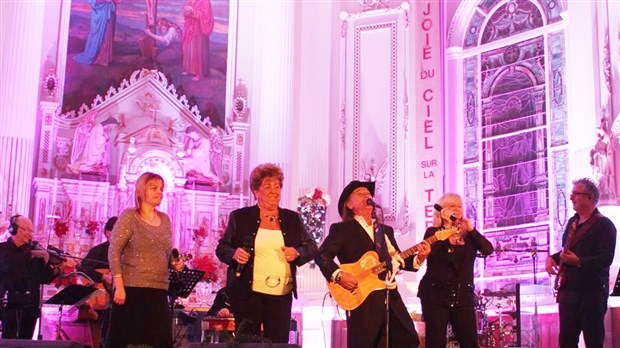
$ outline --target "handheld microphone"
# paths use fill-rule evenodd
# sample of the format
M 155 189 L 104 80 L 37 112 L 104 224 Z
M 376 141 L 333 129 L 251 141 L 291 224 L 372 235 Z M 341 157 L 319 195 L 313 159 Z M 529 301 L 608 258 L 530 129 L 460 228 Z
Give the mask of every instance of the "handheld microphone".
M 253 236 L 246 236 L 242 247 L 246 252 L 250 252 L 251 249 L 253 244 Z M 245 267 L 245 264 L 243 264 L 237 263 L 235 270 L 235 278 L 239 278 Z M 249 258 L 248 261 L 249 263 Z
M 180 256 L 179 252 L 177 248 L 173 248 L 171 252 L 171 256 L 174 262 L 178 262 L 180 257 Z
M 439 212 L 440 212 L 444 209 L 443 208 L 442 206 L 438 204 L 434 204 L 434 209 L 435 209 Z M 457 218 L 453 215 L 452 215 L 449 217 L 452 222 L 453 220 L 453 222 L 457 220 Z
M 180 254 L 178 249 L 177 248 L 173 248 L 171 252 L 171 257 L 172 261 L 176 263 L 178 262 L 180 258 Z M 173 269 L 174 271 L 178 282 L 182 283 L 181 272 L 176 270 L 177 269 Z
M 52 251 L 60 255 L 65 254 L 64 250 L 63 250 L 52 245 L 48 245 L 47 248 L 50 251 Z
M 367 205 L 368 205 L 372 206 L 376 208 L 376 207 L 380 207 L 380 205 L 373 201 L 372 198 L 368 198 L 366 201 Z

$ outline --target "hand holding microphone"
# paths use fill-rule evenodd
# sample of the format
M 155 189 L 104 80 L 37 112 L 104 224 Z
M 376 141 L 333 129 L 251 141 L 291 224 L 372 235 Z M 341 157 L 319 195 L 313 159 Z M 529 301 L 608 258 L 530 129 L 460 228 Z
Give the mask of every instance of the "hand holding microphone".
M 253 236 L 246 236 L 242 247 L 236 249 L 233 258 L 237 263 L 235 270 L 235 275 L 238 279 L 240 277 L 246 264 L 249 260 L 251 256 L 249 252 L 253 245 Z
M 445 216 L 442 214 L 450 214 L 449 217 L 449 219 L 453 222 L 454 222 L 458 219 L 448 210 L 444 210 L 444 209 L 441 205 L 437 204 L 434 204 L 434 209 L 441 213 L 443 218 Z
M 173 267 L 175 271 L 180 272 L 182 271 L 185 265 L 184 264 L 184 260 L 180 256 L 179 252 L 177 248 L 173 248 L 171 252 L 171 264 Z
M 441 213 L 442 218 L 448 219 L 453 223 L 457 222 L 457 217 L 453 214 L 451 210 L 443 208 L 440 204 L 434 204 L 434 209 Z M 469 232 L 473 231 L 474 227 L 470 220 L 462 216 L 459 219 L 460 229 L 463 232 Z

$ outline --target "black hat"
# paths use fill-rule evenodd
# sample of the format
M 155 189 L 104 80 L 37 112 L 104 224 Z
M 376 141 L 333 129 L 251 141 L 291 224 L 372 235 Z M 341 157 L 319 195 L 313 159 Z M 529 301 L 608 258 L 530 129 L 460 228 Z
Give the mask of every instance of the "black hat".
M 361 187 L 365 187 L 369 190 L 371 195 L 374 196 L 375 188 L 375 181 L 369 182 L 365 182 L 354 180 L 349 183 L 343 190 L 340 196 L 338 203 L 338 211 L 340 215 L 342 215 L 345 204 L 349 197 L 352 192 L 356 189 Z

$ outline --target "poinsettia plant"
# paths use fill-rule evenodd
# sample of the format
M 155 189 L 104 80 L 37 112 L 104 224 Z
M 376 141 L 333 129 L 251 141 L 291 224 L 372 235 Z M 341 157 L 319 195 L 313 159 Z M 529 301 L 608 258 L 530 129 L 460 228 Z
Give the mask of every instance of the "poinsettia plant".
M 206 224 L 202 224 L 197 228 L 192 231 L 194 231 L 194 235 L 196 239 L 204 240 L 208 235 L 208 227 Z
M 305 195 L 298 198 L 298 212 L 299 212 L 303 223 L 307 231 L 318 244 L 321 240 L 325 232 L 326 216 L 326 209 L 330 202 L 330 197 L 321 187 L 316 187 L 306 190 Z
M 75 265 L 65 264 L 59 268 L 60 272 L 58 276 L 51 282 L 56 288 L 65 287 L 72 284 L 77 284 L 78 277 L 77 276 Z
M 85 233 L 89 235 L 92 238 L 94 238 L 96 234 L 99 229 L 99 222 L 92 220 L 90 221 L 89 221 L 86 227 Z
M 57 237 L 61 238 L 65 236 L 67 234 L 68 230 L 68 223 L 60 220 L 55 220 L 53 230 Z
M 218 279 L 218 275 L 217 273 L 218 269 L 216 265 L 213 261 L 207 254 L 201 257 L 193 260 L 194 267 L 199 270 L 206 271 L 202 279 L 209 282 L 216 282 Z

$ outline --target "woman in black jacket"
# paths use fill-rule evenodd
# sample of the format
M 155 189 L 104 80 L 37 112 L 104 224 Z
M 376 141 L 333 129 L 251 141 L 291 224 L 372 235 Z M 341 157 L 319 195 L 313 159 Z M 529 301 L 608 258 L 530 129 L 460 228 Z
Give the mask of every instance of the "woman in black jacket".
M 216 254 L 219 259 L 228 265 L 226 290 L 230 298 L 238 335 L 245 334 L 260 336 L 262 323 L 265 337 L 275 343 L 288 343 L 288 337 L 291 314 L 292 296 L 297 297 L 296 288 L 296 269 L 314 258 L 317 252 L 317 246 L 305 230 L 297 212 L 279 207 L 283 176 L 282 170 L 276 164 L 261 164 L 254 169 L 250 176 L 250 187 L 257 200 L 257 205 L 239 209 L 231 212 L 225 233 L 218 243 Z
M 459 233 L 451 235 L 449 239 L 437 242 L 432 245 L 430 254 L 427 259 L 427 270 L 420 283 L 418 294 L 421 301 L 426 330 L 426 347 L 446 347 L 447 324 L 450 323 L 454 334 L 462 348 L 478 348 L 474 296 L 473 271 L 477 253 L 488 255 L 493 252 L 493 244 L 475 229 L 470 220 L 463 216 L 463 201 L 459 195 L 452 193 L 447 193 L 437 201 L 442 211 L 436 211 L 433 218 L 434 226 L 428 228 L 425 234 L 425 239 L 433 235 L 436 231 L 454 226 L 459 226 Z

